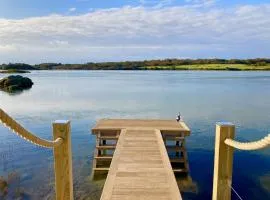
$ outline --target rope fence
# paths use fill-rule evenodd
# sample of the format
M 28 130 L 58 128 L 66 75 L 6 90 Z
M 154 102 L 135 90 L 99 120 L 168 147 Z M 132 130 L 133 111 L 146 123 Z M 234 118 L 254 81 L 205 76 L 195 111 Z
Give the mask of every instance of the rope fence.
M 243 200 L 241 196 L 237 192 L 231 185 L 232 181 L 233 163 L 234 149 L 245 150 L 259 150 L 265 148 L 270 147 L 270 134 L 263 138 L 259 140 L 252 142 L 241 142 L 234 140 L 235 136 L 235 124 L 228 122 L 220 122 L 216 124 L 215 148 L 214 167 L 213 187 L 212 200 L 231 200 L 231 193 L 234 192 L 238 198 L 238 199 Z
M 40 146 L 46 148 L 53 148 L 58 146 L 62 144 L 63 143 L 63 139 L 59 137 L 53 141 L 46 140 L 38 137 L 27 130 L 18 123 L 13 119 L 6 113 L 1 109 L 0 110 L 0 122 L 16 134 L 25 140 L 34 144 L 35 145 Z
M 58 200 L 73 200 L 73 189 L 72 160 L 71 137 L 71 131 L 70 121 L 62 120 L 55 121 L 53 124 L 53 136 L 54 140 L 52 141 L 46 140 L 38 137 L 32 133 L 27 130 L 13 119 L 6 113 L 0 108 L 0 122 L 4 124 L 8 128 L 19 136 L 25 140 L 34 144 L 35 145 L 47 148 L 53 148 L 54 160 L 55 185 L 56 198 L 54 198 Z
M 227 144 L 227 145 L 235 148 L 241 150 L 257 150 L 265 148 L 269 146 L 270 146 L 270 134 L 267 134 L 269 135 L 260 140 L 252 142 L 239 142 L 232 139 L 227 139 L 225 140 L 225 144 Z

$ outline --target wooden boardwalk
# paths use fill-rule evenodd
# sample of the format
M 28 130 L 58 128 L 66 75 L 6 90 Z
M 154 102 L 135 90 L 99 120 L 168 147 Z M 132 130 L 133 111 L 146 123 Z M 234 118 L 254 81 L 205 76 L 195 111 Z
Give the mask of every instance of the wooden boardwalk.
M 184 142 L 184 137 L 190 133 L 189 129 L 183 122 L 179 123 L 173 120 L 100 120 L 92 130 L 97 136 L 97 146 L 95 154 L 95 158 L 93 171 L 104 171 L 109 170 L 107 178 L 102 193 L 101 200 L 170 200 L 182 200 L 181 196 L 174 174 L 170 159 L 164 141 L 167 136 L 171 141 L 172 136 L 178 145 L 180 140 Z M 97 168 L 97 161 L 103 161 L 111 159 L 110 168 Z M 106 151 L 110 149 L 116 149 L 111 157 L 106 155 Z M 187 157 L 172 159 L 186 163 Z M 109 140 L 116 140 L 115 146 L 106 142 Z M 176 146 L 176 149 L 185 149 L 181 146 Z M 182 172 L 189 170 L 185 167 Z M 184 152 L 182 155 L 186 155 Z
M 114 154 L 106 182 L 103 191 L 101 199 L 104 200 L 122 199 L 123 200 L 127 199 L 132 200 L 143 199 L 147 200 L 166 199 L 173 199 L 177 200 L 181 199 L 180 192 L 177 185 L 172 169 L 164 144 L 159 130 L 149 129 L 124 129 L 121 133 L 118 141 L 116 150 Z

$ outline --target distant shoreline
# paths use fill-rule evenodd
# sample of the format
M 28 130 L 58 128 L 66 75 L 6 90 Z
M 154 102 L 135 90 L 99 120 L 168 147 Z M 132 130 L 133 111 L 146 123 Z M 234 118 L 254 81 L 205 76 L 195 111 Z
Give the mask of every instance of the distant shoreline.
M 176 69 L 170 68 L 164 67 L 166 68 L 158 67 L 154 69 L 51 69 L 33 70 L 34 71 L 225 71 L 247 71 L 245 72 L 252 71 L 270 71 L 270 67 L 265 69 L 240 69 L 236 68 L 228 69 L 207 69 L 202 68 L 194 69 Z
M 188 59 L 174 59 L 156 60 L 134 61 L 112 62 L 95 63 L 75 64 L 49 63 L 44 63 L 33 65 L 22 63 L 14 63 L 4 64 L 0 65 L 0 70 L 18 71 L 41 70 L 160 70 L 195 71 L 270 71 L 270 59 L 266 58 L 258 58 L 256 59 L 247 59 L 243 60 L 239 59 L 232 59 L 228 60 L 224 59 L 198 59 L 194 60 Z
M 144 69 L 141 70 L 162 70 L 181 71 L 270 71 L 270 64 L 265 66 L 251 66 L 247 65 L 231 64 L 205 64 L 201 65 L 189 65 L 169 66 L 153 66 L 147 67 Z

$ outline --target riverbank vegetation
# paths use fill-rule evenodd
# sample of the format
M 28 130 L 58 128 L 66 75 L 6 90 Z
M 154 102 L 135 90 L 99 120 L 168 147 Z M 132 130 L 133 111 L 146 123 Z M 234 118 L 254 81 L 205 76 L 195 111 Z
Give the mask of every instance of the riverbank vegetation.
M 6 70 L 1 70 L 0 73 L 5 74 L 17 74 L 26 73 L 30 73 L 30 71 L 23 70 L 17 69 L 10 69 Z
M 255 66 L 243 64 L 198 64 L 196 65 L 187 65 L 169 66 L 152 66 L 146 67 L 146 69 L 151 70 L 206 70 L 206 71 L 210 70 L 214 70 L 233 71 L 246 71 L 265 70 L 270 70 L 270 64 L 259 66 Z
M 172 59 L 156 60 L 134 61 L 112 62 L 93 63 L 93 62 L 82 64 L 73 64 L 51 63 L 45 63 L 33 65 L 26 64 L 22 63 L 8 64 L 4 64 L 0 65 L 0 70 L 9 70 L 13 69 L 22 70 L 224 70 L 228 71 L 249 70 L 270 70 L 270 59 L 262 58 L 258 58 L 256 59 L 244 59 L 246 60 L 238 59 L 232 59 L 228 60 L 224 59 Z
M 17 70 L 36 70 L 37 68 L 31 65 L 23 63 L 10 63 L 8 64 L 4 64 L 0 65 L 0 70 L 10 70 L 8 71 Z

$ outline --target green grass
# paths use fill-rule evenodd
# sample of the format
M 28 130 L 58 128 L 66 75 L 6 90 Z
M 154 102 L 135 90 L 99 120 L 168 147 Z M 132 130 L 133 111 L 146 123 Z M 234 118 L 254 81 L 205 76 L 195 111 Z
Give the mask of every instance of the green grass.
M 188 65 L 170 66 L 149 66 L 144 68 L 147 70 L 215 70 L 234 71 L 246 71 L 265 70 L 270 70 L 270 64 L 263 66 L 257 66 L 241 64 L 199 64 L 197 65 Z

